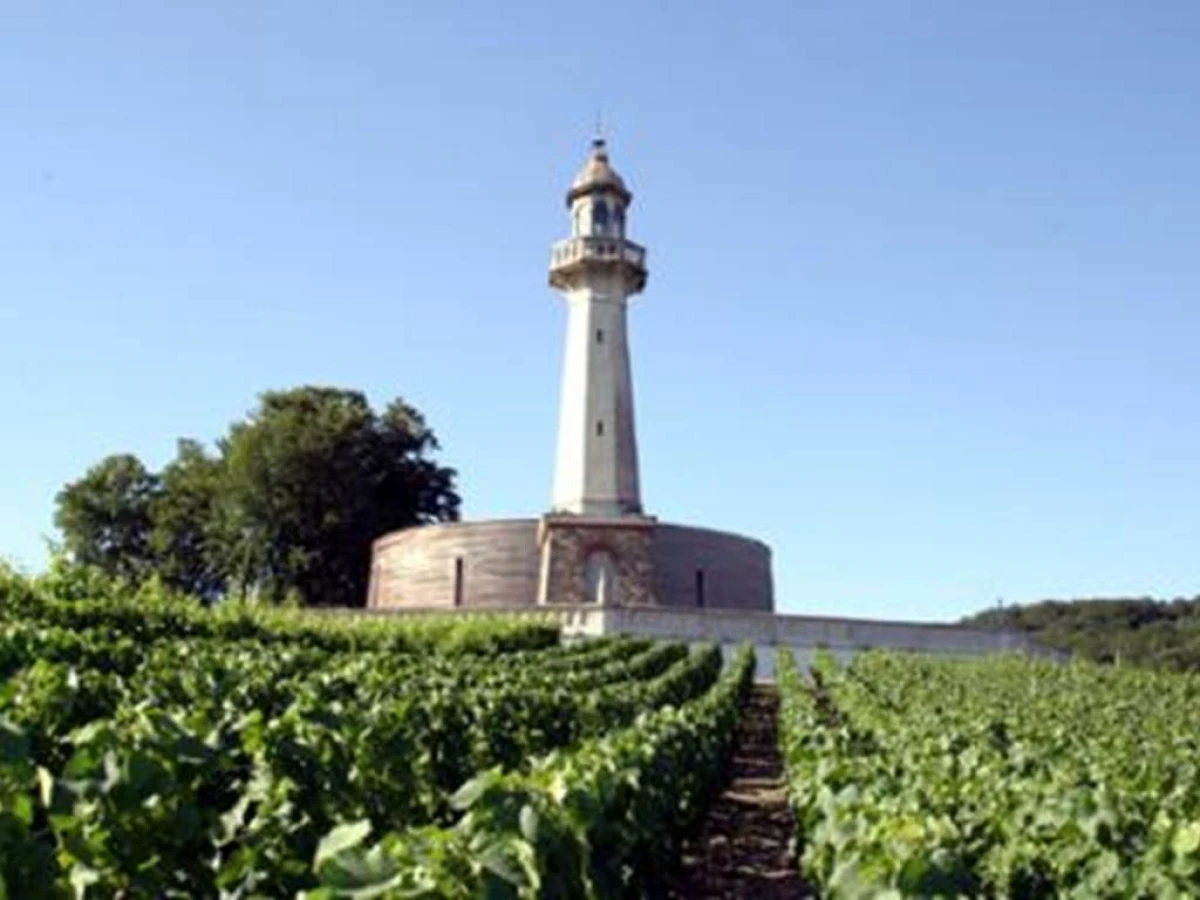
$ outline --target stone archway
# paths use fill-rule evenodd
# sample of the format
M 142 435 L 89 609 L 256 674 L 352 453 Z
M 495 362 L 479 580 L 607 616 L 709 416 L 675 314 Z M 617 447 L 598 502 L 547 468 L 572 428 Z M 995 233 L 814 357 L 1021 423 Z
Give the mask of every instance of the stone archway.
M 538 604 L 590 605 L 601 604 L 612 607 L 654 605 L 654 572 L 650 550 L 655 521 L 651 518 L 630 516 L 612 519 L 590 518 L 567 514 L 550 514 L 543 517 L 539 526 L 541 561 Z
M 618 595 L 617 586 L 617 567 L 612 554 L 607 548 L 599 547 L 591 550 L 586 557 L 583 574 L 584 580 L 584 602 L 602 606 L 612 604 Z

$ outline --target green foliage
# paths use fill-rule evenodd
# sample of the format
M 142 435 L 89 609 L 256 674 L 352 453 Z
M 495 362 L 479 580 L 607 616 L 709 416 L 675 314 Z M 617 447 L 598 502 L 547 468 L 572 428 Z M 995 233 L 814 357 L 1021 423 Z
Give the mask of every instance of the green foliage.
M 71 559 L 136 583 L 154 575 L 171 587 L 210 602 L 229 595 L 275 604 L 357 606 L 365 604 L 372 541 L 389 530 L 458 518 L 459 498 L 454 488 L 455 472 L 430 459 L 440 446 L 419 411 L 397 399 L 377 415 L 360 392 L 310 386 L 263 394 L 258 407 L 217 442 L 218 455 L 210 456 L 196 440 L 180 440 L 175 458 L 158 473 L 150 472 L 137 458 L 126 454 L 107 457 L 61 491 L 57 498 L 56 521 Z
M 1127 599 L 1093 599 L 1069 601 L 1048 601 L 1022 606 L 1004 606 L 984 611 L 964 620 L 964 624 L 987 628 L 1021 631 L 1049 645 L 1061 648 L 1098 662 L 1117 662 L 1184 670 L 1200 670 L 1200 599 L 1196 598 L 1160 601 L 1147 598 Z
M 217 549 L 222 538 L 217 506 L 223 495 L 225 465 L 223 460 L 209 456 L 199 442 L 185 439 L 179 441 L 176 456 L 164 468 L 158 478 L 159 488 L 150 507 L 150 545 L 155 571 L 168 586 L 211 602 L 224 594 L 229 582 L 228 566 L 223 565 Z
M 221 443 L 225 474 L 221 500 L 224 568 L 242 585 L 278 602 L 290 588 L 298 590 L 309 604 L 361 605 L 365 600 L 371 541 L 389 530 L 457 517 L 458 499 L 452 488 L 453 473 L 431 463 L 424 456 L 439 445 L 418 411 L 397 400 L 378 418 L 360 392 L 313 387 L 264 394 L 259 409 L 245 422 L 235 424 Z
M 638 719 L 660 723 L 665 736 L 676 705 L 685 711 L 718 680 L 722 661 L 716 648 L 610 639 L 562 647 L 552 627 L 500 618 L 398 620 L 243 607 L 211 609 L 161 586 L 143 585 L 135 597 L 122 584 L 92 570 L 59 566 L 33 580 L 0 570 L 0 876 L 10 896 L 278 897 L 317 887 L 313 861 L 327 879 L 371 880 L 376 863 L 351 853 L 370 834 L 438 833 L 465 815 L 478 817 L 491 801 L 466 802 L 473 789 L 460 790 L 476 773 L 488 773 L 480 783 L 541 784 L 553 766 L 600 772 L 602 746 L 620 765 L 605 776 L 625 798 L 624 825 L 606 838 L 622 862 L 617 868 L 648 865 L 647 834 L 671 835 L 679 822 L 695 816 L 701 776 L 711 777 L 719 743 L 686 743 L 695 721 L 670 726 L 677 739 L 656 738 L 654 761 L 639 762 L 652 783 L 640 789 L 628 777 L 646 742 L 604 742 Z M 500 866 L 512 861 L 499 849 L 483 854 Z M 683 785 L 692 800 L 681 805 L 671 787 Z M 447 845 L 446 865 L 465 859 Z M 627 842 L 644 820 L 642 838 Z
M 55 522 L 62 533 L 64 549 L 79 563 L 96 566 L 115 576 L 137 580 L 147 575 L 155 568 L 151 549 L 151 508 L 159 487 L 159 480 L 134 456 L 122 454 L 107 457 L 87 471 L 81 479 L 63 488 L 58 495 Z
M 522 620 L 482 614 L 471 617 L 378 617 L 366 614 L 328 613 L 228 604 L 209 610 L 193 599 L 151 579 L 134 588 L 94 567 L 74 566 L 58 558 L 44 574 L 29 578 L 0 568 L 0 622 L 56 626 L 67 631 L 97 630 L 102 638 L 121 637 L 144 643 L 190 637 L 255 641 L 263 644 L 298 643 L 330 651 L 381 650 L 398 653 L 419 653 L 435 648 L 442 655 L 491 655 L 515 650 L 544 648 L 558 643 L 558 626 L 534 617 Z M 93 652 L 93 656 L 113 651 L 111 647 Z
M 35 780 L 35 769 L 28 737 L 10 722 L 0 716 L 0 898 L 28 897 L 37 900 L 54 897 L 59 893 L 54 887 L 59 870 L 54 859 L 52 846 L 44 839 L 44 830 L 37 821 L 39 813 L 31 787 Z
M 1079 664 L 1063 665 L 1004 657 L 970 661 L 950 661 L 887 653 L 863 654 L 850 668 L 805 679 L 785 651 L 777 667 L 782 698 L 781 735 L 791 795 L 804 848 L 800 864 L 807 878 L 829 897 L 899 896 L 1080 897 L 1185 897 L 1200 892 L 1200 717 L 1200 682 L 1191 676 Z
M 463 786 L 453 799 L 464 815 L 453 829 L 419 828 L 385 834 L 371 847 L 366 840 L 373 830 L 360 823 L 331 830 L 314 858 L 322 887 L 305 895 L 310 900 L 357 897 L 434 898 L 499 897 L 544 898 L 643 896 L 661 893 L 660 878 L 673 862 L 681 835 L 697 822 L 723 772 L 741 705 L 753 676 L 753 651 L 743 647 L 719 681 L 687 702 L 640 715 L 628 728 L 613 731 L 567 752 L 552 753 L 524 773 L 484 772 Z

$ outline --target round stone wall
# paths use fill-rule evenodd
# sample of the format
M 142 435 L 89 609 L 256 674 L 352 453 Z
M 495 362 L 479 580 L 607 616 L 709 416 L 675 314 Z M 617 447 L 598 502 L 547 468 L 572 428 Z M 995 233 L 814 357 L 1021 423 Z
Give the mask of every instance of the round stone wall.
M 731 533 L 681 525 L 657 524 L 654 531 L 653 550 L 657 601 L 661 605 L 675 607 L 774 611 L 773 584 L 770 548 L 762 542 Z
M 368 604 L 372 608 L 420 608 L 466 606 L 478 607 L 534 604 L 537 592 L 539 571 L 536 518 L 452 523 L 416 527 L 389 534 L 375 541 Z
M 509 607 L 536 604 L 540 567 L 537 519 L 516 519 L 440 524 L 407 529 L 386 535 L 375 542 L 368 601 L 370 608 L 396 608 Z M 703 528 L 657 523 L 653 527 L 651 545 L 656 603 L 669 607 L 772 611 L 774 607 L 770 549 L 764 543 L 737 535 Z

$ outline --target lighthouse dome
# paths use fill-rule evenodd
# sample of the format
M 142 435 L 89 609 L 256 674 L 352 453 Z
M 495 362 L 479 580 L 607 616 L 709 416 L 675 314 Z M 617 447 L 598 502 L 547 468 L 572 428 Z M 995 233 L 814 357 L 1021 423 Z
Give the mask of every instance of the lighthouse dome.
M 591 152 L 573 180 L 567 196 L 568 205 L 581 196 L 606 189 L 619 195 L 626 204 L 630 201 L 631 195 L 623 180 L 612 167 L 609 161 L 606 145 L 603 138 L 596 138 L 593 142 Z

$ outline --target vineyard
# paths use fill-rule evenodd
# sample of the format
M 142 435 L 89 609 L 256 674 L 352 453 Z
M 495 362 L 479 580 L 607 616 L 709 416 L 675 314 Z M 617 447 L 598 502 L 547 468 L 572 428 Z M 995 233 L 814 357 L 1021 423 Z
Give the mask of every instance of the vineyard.
M 343 620 L 281 611 L 208 611 L 150 589 L 132 597 L 87 573 L 58 571 L 32 581 L 0 572 L 0 877 L 0 897 L 266 897 L 604 895 L 653 882 L 719 777 L 753 660 L 745 651 L 725 670 L 717 647 L 608 638 L 566 647 L 548 625 L 485 619 L 434 623 Z
M 241 607 L 209 610 L 150 586 L 135 593 L 82 570 L 56 568 L 34 579 L 0 572 L 0 898 L 242 898 L 746 896 L 1192 897 L 1200 892 L 1200 678 L 1143 670 L 998 657 L 962 661 L 871 651 L 844 668 L 820 653 L 804 671 L 785 649 L 777 659 L 777 687 L 752 685 L 753 655 L 747 647 L 724 660 L 716 647 L 615 637 L 567 646 L 547 623 L 495 618 L 383 621 Z
M 1200 680 L 1193 676 L 1082 664 L 1064 665 L 1000 657 L 963 662 L 881 653 L 862 655 L 844 671 L 825 658 L 803 674 L 786 651 L 780 655 L 781 735 L 790 796 L 802 842 L 800 869 L 819 895 L 842 898 L 874 896 L 1099 897 L 1180 898 L 1200 895 Z

